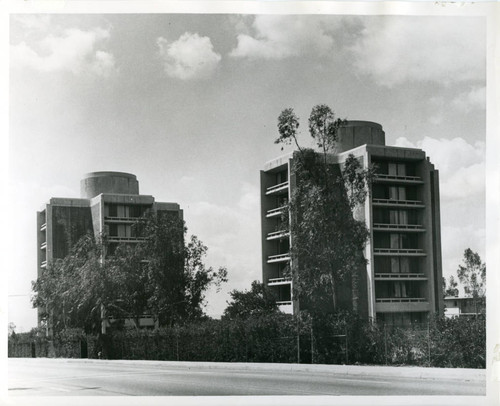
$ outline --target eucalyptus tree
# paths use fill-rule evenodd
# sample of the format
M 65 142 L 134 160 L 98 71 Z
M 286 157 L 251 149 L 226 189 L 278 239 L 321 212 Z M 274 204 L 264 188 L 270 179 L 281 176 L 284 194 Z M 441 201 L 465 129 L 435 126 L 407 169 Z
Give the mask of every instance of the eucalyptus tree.
M 294 294 L 310 313 L 336 312 L 338 305 L 338 293 L 341 284 L 350 283 L 352 298 L 352 310 L 358 312 L 358 272 L 367 265 L 363 252 L 369 233 L 364 221 L 356 219 L 353 213 L 355 209 L 364 203 L 368 192 L 373 172 L 371 168 L 364 168 L 356 157 L 350 155 L 339 165 L 332 159 L 337 143 L 340 131 L 346 122 L 335 117 L 334 112 L 326 105 L 313 106 L 309 119 L 309 134 L 316 144 L 317 150 L 300 146 L 298 140 L 300 121 L 291 108 L 284 109 L 278 118 L 279 136 L 275 142 L 288 145 L 294 142 L 298 149 L 294 154 L 294 165 L 292 169 L 295 175 L 296 183 L 289 204 L 290 229 L 292 237 L 291 253 L 292 257 L 292 266 L 290 271 L 293 278 Z

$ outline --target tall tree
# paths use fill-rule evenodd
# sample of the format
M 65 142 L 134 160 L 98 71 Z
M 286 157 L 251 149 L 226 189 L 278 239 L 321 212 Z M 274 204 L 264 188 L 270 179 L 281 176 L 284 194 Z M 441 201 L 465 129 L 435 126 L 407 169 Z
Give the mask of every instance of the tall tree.
M 352 307 L 355 312 L 358 307 L 358 271 L 367 264 L 362 252 L 368 237 L 368 231 L 363 221 L 358 221 L 353 214 L 353 210 L 364 202 L 368 191 L 372 170 L 363 168 L 358 159 L 351 154 L 341 166 L 332 162 L 329 155 L 335 150 L 339 130 L 346 121 L 335 118 L 333 111 L 326 104 L 313 107 L 309 120 L 309 131 L 320 152 L 300 147 L 297 140 L 299 120 L 291 108 L 284 110 L 278 118 L 278 130 L 280 135 L 276 142 L 290 144 L 293 139 L 300 151 L 294 155 L 295 163 L 293 171 L 296 176 L 296 187 L 291 197 L 289 206 L 291 221 L 292 248 L 292 276 L 294 280 L 294 295 L 303 303 L 307 303 L 308 311 L 322 313 L 326 307 L 335 312 L 337 308 L 337 292 L 340 284 L 349 280 L 352 290 Z
M 444 277 L 443 280 L 443 297 L 456 296 L 459 294 L 458 283 L 455 279 L 453 275 L 451 275 L 448 280 L 448 283 Z
M 464 291 L 467 296 L 473 298 L 473 303 L 477 314 L 478 304 L 484 304 L 486 292 L 486 264 L 482 262 L 479 254 L 473 251 L 468 247 L 464 252 L 463 265 L 459 265 L 457 272 L 458 278 L 464 287 Z
M 219 286 L 228 279 L 226 268 L 214 269 L 203 264 L 207 249 L 194 235 L 187 244 L 183 241 L 186 229 L 182 220 L 177 217 L 152 215 L 137 224 L 138 232 L 145 238 L 144 242 L 133 246 L 120 245 L 111 256 L 106 237 L 95 239 L 93 235 L 86 235 L 72 248 L 69 255 L 63 259 L 52 262 L 33 285 L 33 306 L 42 309 L 42 316 L 50 327 L 56 331 L 68 327 L 80 327 L 92 332 L 99 329 L 103 309 L 110 316 L 135 320 L 138 326 L 138 317 L 146 312 L 154 315 L 162 325 L 179 323 L 203 316 L 204 294 L 211 285 Z

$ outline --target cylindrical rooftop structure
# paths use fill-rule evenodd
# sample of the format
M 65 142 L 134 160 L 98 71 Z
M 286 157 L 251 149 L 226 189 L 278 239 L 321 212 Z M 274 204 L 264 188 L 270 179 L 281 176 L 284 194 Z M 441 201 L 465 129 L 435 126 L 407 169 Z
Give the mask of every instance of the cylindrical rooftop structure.
M 120 172 L 92 172 L 84 175 L 80 185 L 81 195 L 82 198 L 90 199 L 102 193 L 138 195 L 139 193 L 139 185 L 136 176 L 132 174 Z
M 385 145 L 385 134 L 381 125 L 377 123 L 368 121 L 353 121 L 349 120 L 346 124 L 339 129 L 337 145 L 337 154 L 366 144 Z

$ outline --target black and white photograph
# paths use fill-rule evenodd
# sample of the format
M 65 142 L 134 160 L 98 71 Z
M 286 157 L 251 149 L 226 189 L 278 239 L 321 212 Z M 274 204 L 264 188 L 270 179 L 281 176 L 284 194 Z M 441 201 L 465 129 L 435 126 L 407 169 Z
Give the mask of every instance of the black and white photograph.
M 190 6 L 126 8 L 126 0 L 101 9 L 92 1 L 90 7 L 44 8 L 42 1 L 9 10 L 6 69 L 8 88 L 3 210 L 8 231 L 4 236 L 5 324 L 6 404 L 110 404 L 134 404 L 130 396 L 140 396 L 143 404 L 198 404 L 319 404 L 383 404 L 490 405 L 500 402 L 495 359 L 500 359 L 494 308 L 497 229 L 498 179 L 488 167 L 492 143 L 493 48 L 491 7 L 483 3 L 371 4 L 337 6 L 330 2 L 232 2 L 209 9 L 209 1 Z

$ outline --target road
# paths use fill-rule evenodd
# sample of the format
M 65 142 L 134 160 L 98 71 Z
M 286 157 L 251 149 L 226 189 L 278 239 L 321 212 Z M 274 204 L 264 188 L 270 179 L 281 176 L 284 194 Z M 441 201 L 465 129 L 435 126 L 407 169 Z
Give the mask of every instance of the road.
M 125 396 L 134 395 L 138 396 L 231 395 L 392 395 L 463 395 L 481 396 L 485 395 L 484 371 L 412 368 L 376 367 L 308 366 L 285 364 L 232 364 L 141 361 L 73 360 L 57 359 L 8 359 L 8 396 L 56 396 L 60 395 L 79 396 Z

